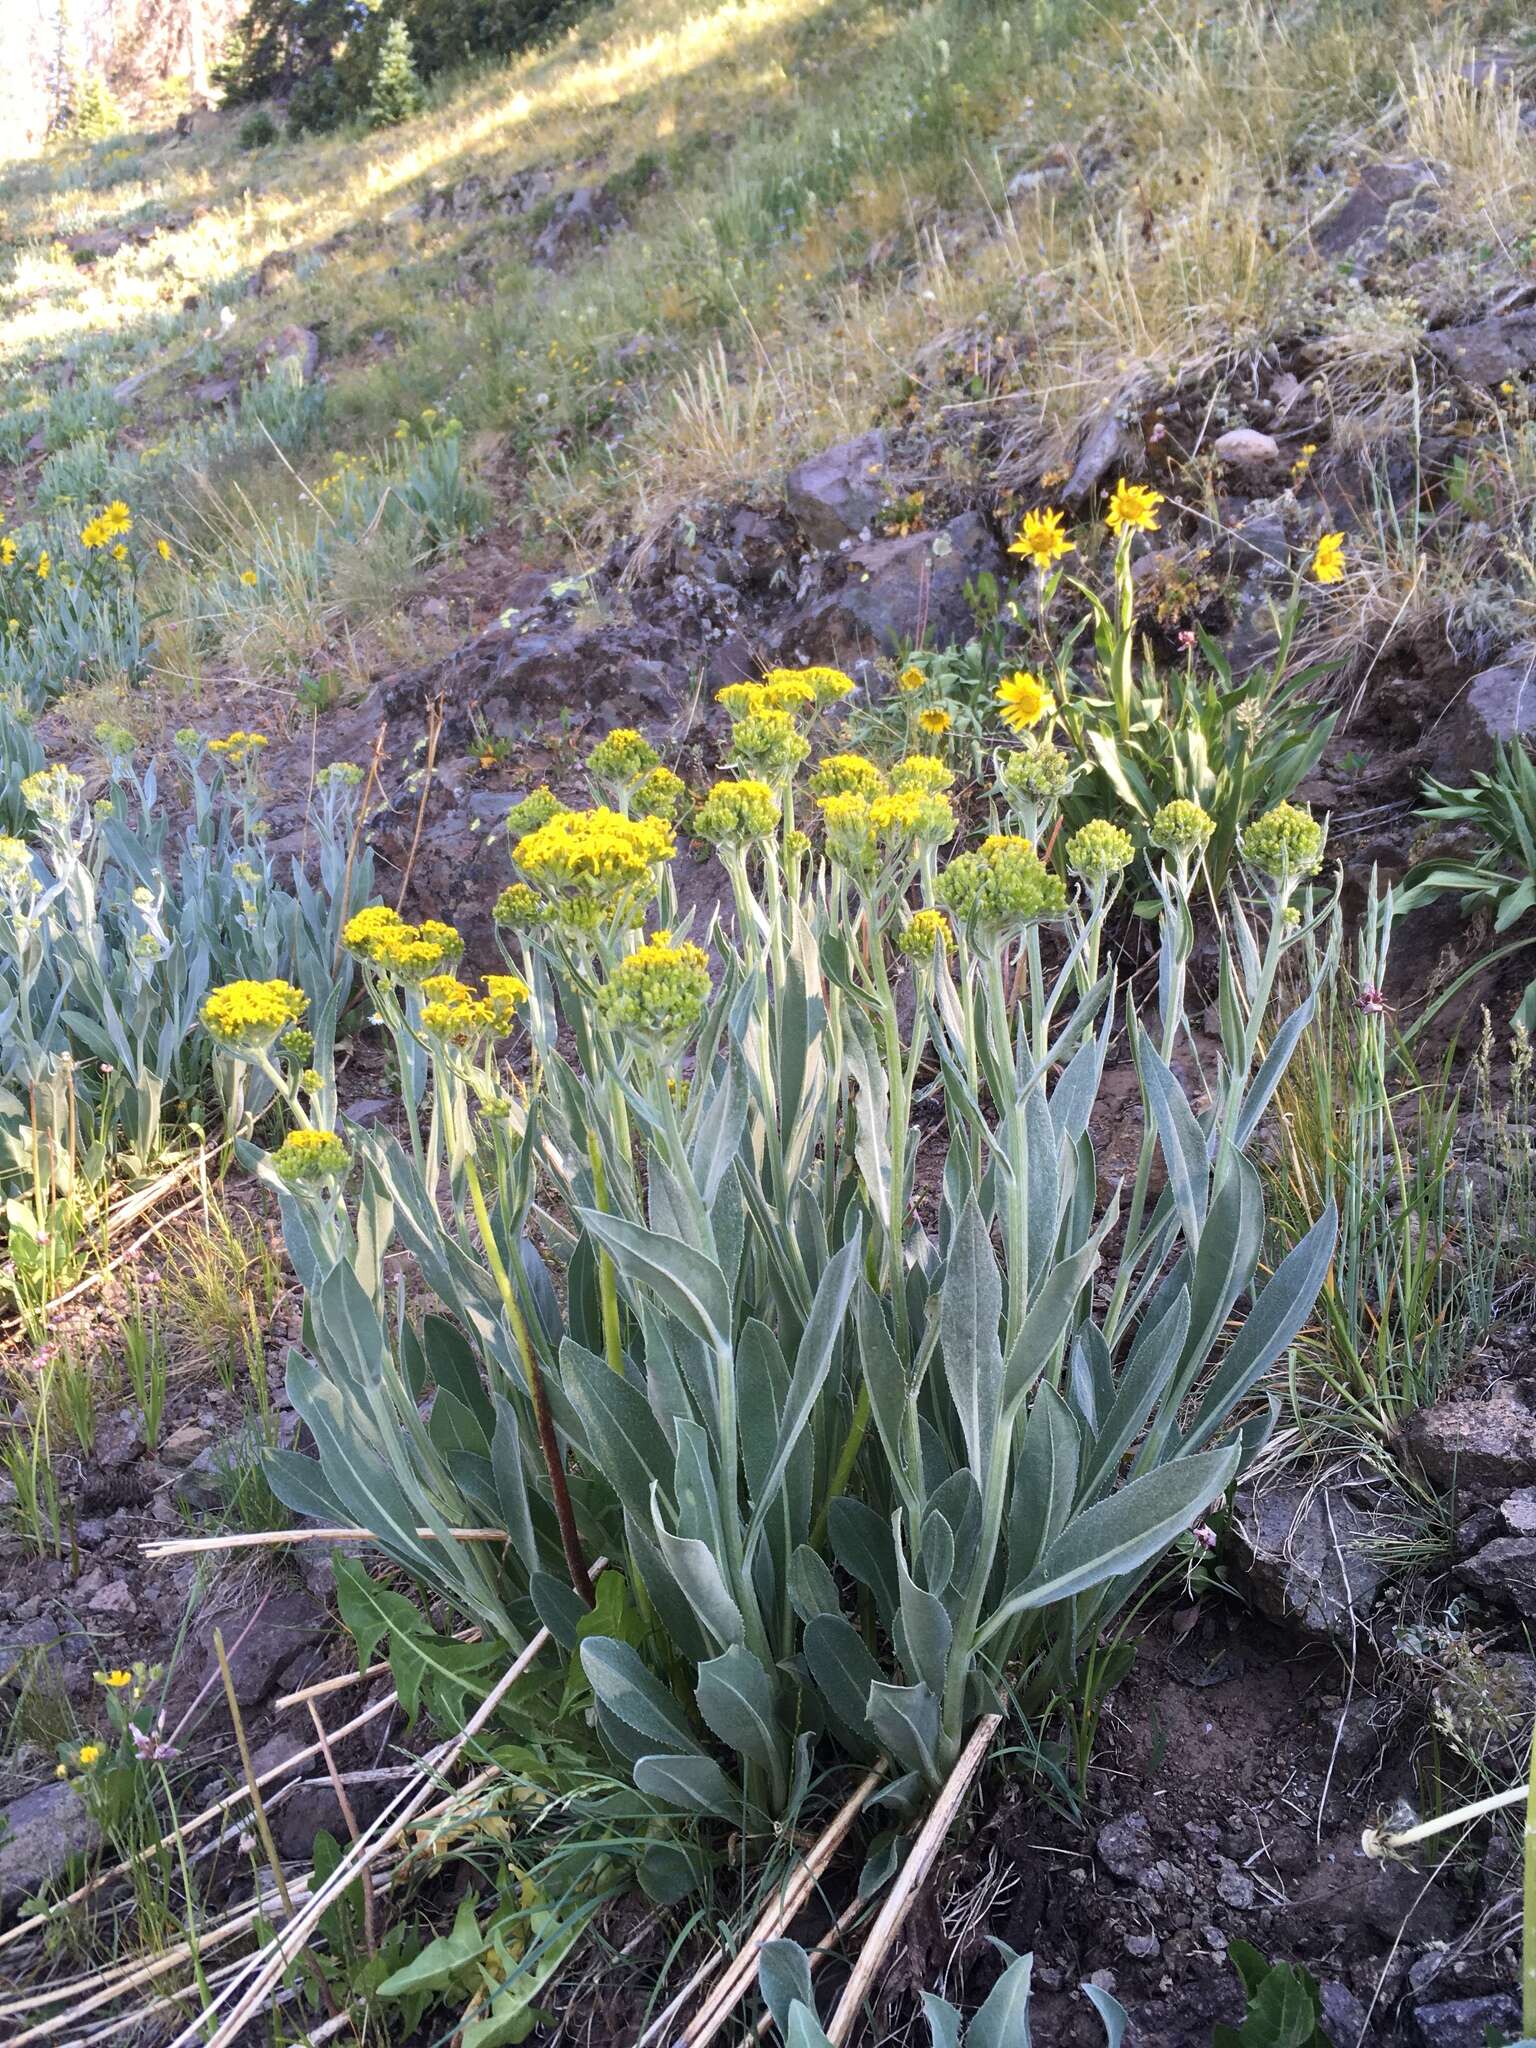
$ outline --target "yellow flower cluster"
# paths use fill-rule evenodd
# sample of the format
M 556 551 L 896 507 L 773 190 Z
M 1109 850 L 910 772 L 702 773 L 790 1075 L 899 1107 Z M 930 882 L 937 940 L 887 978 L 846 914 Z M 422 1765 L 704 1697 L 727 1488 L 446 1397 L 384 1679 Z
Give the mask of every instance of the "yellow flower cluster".
M 659 765 L 657 752 L 637 729 L 619 728 L 611 731 L 592 748 L 587 764 L 590 773 L 599 781 L 624 790 L 638 782 Z
M 790 712 L 769 707 L 740 718 L 733 728 L 730 762 L 751 775 L 770 781 L 784 781 L 808 755 L 811 743 L 796 727 Z
M 886 777 L 873 761 L 856 752 L 826 756 L 816 765 L 809 778 L 810 793 L 818 799 L 848 793 L 869 799 L 882 793 L 887 787 Z
M 208 751 L 234 768 L 242 767 L 270 744 L 268 737 L 261 733 L 236 730 L 225 737 L 208 741 Z
M 769 838 L 781 822 L 781 807 L 772 789 L 764 782 L 743 778 L 717 782 L 694 816 L 694 828 L 699 838 L 717 846 L 735 849 Z
M 660 818 L 632 819 L 604 806 L 587 811 L 562 811 L 518 840 L 513 849 L 513 860 L 529 879 L 552 895 L 570 892 L 600 904 L 611 904 L 624 892 L 651 881 L 654 866 L 675 857 L 675 837 L 669 824 Z
M 212 1036 L 231 1050 L 243 1052 L 265 1051 L 303 1016 L 308 1001 L 303 992 L 286 981 L 276 979 L 264 981 L 238 980 L 211 991 L 200 1009 L 201 1021 Z
M 609 1029 L 648 1046 L 653 1052 L 665 1055 L 675 1051 L 695 1027 L 709 999 L 711 984 L 707 954 L 692 943 L 672 944 L 670 932 L 660 931 L 620 962 L 596 997 L 600 1016 Z
M 1065 852 L 1069 870 L 1093 886 L 1101 887 L 1131 864 L 1135 856 L 1135 847 L 1129 833 L 1103 818 L 1089 821 L 1067 840 Z
M 420 985 L 424 1003 L 420 1020 L 426 1034 L 461 1049 L 471 1048 L 487 1035 L 503 1036 L 511 1029 L 518 1008 L 528 1000 L 529 988 L 520 976 L 509 973 L 485 977 L 483 996 L 451 975 L 432 975 Z
M 891 785 L 896 791 L 940 794 L 952 788 L 956 779 L 954 770 L 937 755 L 916 754 L 907 756 L 895 763 L 890 772 Z
M 997 945 L 1031 923 L 1062 915 L 1066 908 L 1066 888 L 1059 876 L 1046 869 L 1028 840 L 1014 835 L 992 834 L 977 849 L 959 854 L 940 873 L 937 884 L 938 899 L 980 943 Z
M 80 542 L 87 550 L 107 547 L 132 530 L 133 522 L 127 506 L 122 500 L 115 500 L 87 521 L 80 531 Z
M 882 793 L 870 799 L 851 790 L 819 798 L 827 853 L 835 863 L 861 875 L 873 872 L 883 852 L 889 856 L 918 844 L 935 844 L 952 836 L 956 822 L 949 800 L 942 794 L 910 789 Z
M 342 942 L 357 956 L 380 971 L 408 985 L 416 987 L 451 967 L 464 953 L 464 941 L 453 927 L 434 919 L 413 926 L 388 906 L 374 905 L 357 913 L 343 926 Z
M 303 1129 L 289 1132 L 272 1158 L 273 1168 L 282 1180 L 289 1185 L 314 1184 L 345 1175 L 350 1156 L 342 1139 L 333 1131 L 321 1129 Z
M 953 949 L 953 938 L 947 921 L 938 910 L 925 909 L 912 912 L 896 941 L 900 953 L 919 966 L 932 965 L 937 947 L 947 954 Z

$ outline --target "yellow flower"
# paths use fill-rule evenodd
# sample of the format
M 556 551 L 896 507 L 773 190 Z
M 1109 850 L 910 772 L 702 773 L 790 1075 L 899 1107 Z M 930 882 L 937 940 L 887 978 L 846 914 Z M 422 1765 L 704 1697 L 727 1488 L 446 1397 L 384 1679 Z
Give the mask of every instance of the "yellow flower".
M 78 1762 L 83 1767 L 91 1767 L 99 1761 L 103 1752 L 99 1745 L 92 1743 L 86 1743 L 78 1753 Z
M 692 943 L 672 944 L 670 932 L 660 932 L 621 961 L 597 995 L 597 1009 L 606 1027 L 629 1040 L 638 1040 L 654 1053 L 669 1055 L 686 1039 L 701 1017 L 712 990 L 707 953 Z
M 112 1689 L 122 1689 L 132 1684 L 133 1680 L 131 1671 L 114 1667 L 111 1671 L 95 1673 L 98 1682 Z
M 781 821 L 781 805 L 770 786 L 755 779 L 739 778 L 717 782 L 696 812 L 693 822 L 697 836 L 711 844 L 735 850 L 770 837 Z
M 206 1029 L 223 1044 L 236 1051 L 265 1051 L 302 1016 L 308 1004 L 303 992 L 286 981 L 275 979 L 266 981 L 238 980 L 213 990 L 204 1000 L 199 1014 Z
M 335 1132 L 321 1129 L 301 1129 L 288 1132 L 272 1159 L 272 1164 L 279 1177 L 288 1185 L 315 1183 L 345 1175 L 349 1157 L 345 1144 Z
M 1010 730 L 1021 732 L 1037 724 L 1054 710 L 1053 699 L 1038 677 L 1030 672 L 1020 670 L 1000 681 L 995 694 L 1003 722 Z
M 127 559 L 128 552 L 125 544 L 119 543 L 112 548 L 113 558 L 121 563 Z
M 924 733 L 933 736 L 942 736 L 950 730 L 952 720 L 949 712 L 941 707 L 929 707 L 919 714 L 917 724 Z
M 1317 544 L 1311 565 L 1311 572 L 1319 583 L 1327 585 L 1343 580 L 1345 573 L 1343 532 L 1333 532 L 1322 535 Z
M 51 558 L 46 550 L 41 550 L 38 555 L 34 570 L 38 582 L 46 582 L 51 572 Z
M 825 666 L 811 666 L 798 670 L 775 669 L 768 672 L 765 682 L 770 692 L 788 683 L 810 689 L 815 705 L 820 706 L 840 700 L 853 692 L 855 686 L 851 677 L 841 670 Z M 776 708 L 791 708 L 788 700 L 781 700 L 770 696 L 769 703 Z
M 1029 559 L 1043 577 L 1056 562 L 1074 549 L 1074 544 L 1065 537 L 1063 514 L 1053 508 L 1041 507 L 1025 513 L 1022 524 L 1008 551 Z
M 1157 508 L 1164 502 L 1164 495 L 1147 486 L 1132 484 L 1121 477 L 1112 495 L 1105 523 L 1116 536 L 1125 531 L 1153 532 L 1158 530 Z
M 225 737 L 208 741 L 208 752 L 226 761 L 231 767 L 240 768 L 269 745 L 269 738 L 261 733 L 236 730 Z
M 896 679 L 898 689 L 905 694 L 912 694 L 922 689 L 926 681 L 923 670 L 915 665 L 909 665 L 900 671 Z
M 156 549 L 162 560 L 168 561 L 172 559 L 172 548 L 170 542 L 163 537 L 156 541 Z
M 601 914 L 616 910 L 626 897 L 633 902 L 654 892 L 656 867 L 674 857 L 676 849 L 673 829 L 662 817 L 629 818 L 604 806 L 587 811 L 561 811 L 514 843 L 511 857 L 527 878 L 549 894 L 561 897 L 560 915 L 569 921 L 588 924 Z
M 896 791 L 917 791 L 931 794 L 942 793 L 952 788 L 956 779 L 955 771 L 938 756 L 930 754 L 913 754 L 905 757 L 893 765 L 889 775 L 892 786 Z
M 256 585 L 259 579 L 257 573 L 254 569 L 248 568 L 241 572 L 240 580 L 243 585 L 250 587 Z
M 810 793 L 817 798 L 848 793 L 857 794 L 867 799 L 883 793 L 887 780 L 876 764 L 863 755 L 851 753 L 826 756 L 816 765 L 809 778 Z
M 0 541 L 0 565 L 8 567 L 13 565 L 16 559 L 17 551 L 16 542 L 9 536 Z

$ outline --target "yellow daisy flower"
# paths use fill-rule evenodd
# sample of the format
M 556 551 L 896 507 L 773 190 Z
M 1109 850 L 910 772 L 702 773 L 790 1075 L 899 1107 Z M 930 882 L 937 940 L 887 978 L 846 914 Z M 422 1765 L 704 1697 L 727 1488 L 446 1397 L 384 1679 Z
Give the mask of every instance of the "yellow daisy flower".
M 1074 545 L 1065 535 L 1063 514 L 1054 508 L 1042 507 L 1027 512 L 1008 552 L 1028 559 L 1043 577 L 1058 561 L 1074 549 Z
M 1158 530 L 1157 510 L 1165 500 L 1164 495 L 1147 486 L 1130 483 L 1122 477 L 1118 482 L 1111 497 L 1106 523 L 1117 536 L 1124 531 L 1154 532 Z
M 919 714 L 917 724 L 924 733 L 934 736 L 942 736 L 950 730 L 952 722 L 950 713 L 941 707 L 929 707 Z
M 1054 702 L 1049 692 L 1035 674 L 1020 670 L 999 682 L 995 695 L 1004 725 L 1014 731 L 1023 731 L 1037 724 L 1054 710 Z
M 1344 537 L 1342 532 L 1330 532 L 1321 536 L 1317 543 L 1311 565 L 1311 573 L 1320 584 L 1333 584 L 1343 579 L 1346 569 L 1344 558 Z

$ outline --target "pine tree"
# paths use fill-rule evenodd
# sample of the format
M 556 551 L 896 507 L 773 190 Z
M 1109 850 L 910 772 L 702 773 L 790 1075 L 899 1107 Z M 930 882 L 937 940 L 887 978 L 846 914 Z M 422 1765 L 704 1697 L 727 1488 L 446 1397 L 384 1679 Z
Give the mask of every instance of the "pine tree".
M 376 127 L 394 125 L 420 113 L 423 103 L 422 87 L 415 68 L 410 37 L 404 21 L 397 18 L 388 25 L 381 42 L 366 111 L 369 126 Z

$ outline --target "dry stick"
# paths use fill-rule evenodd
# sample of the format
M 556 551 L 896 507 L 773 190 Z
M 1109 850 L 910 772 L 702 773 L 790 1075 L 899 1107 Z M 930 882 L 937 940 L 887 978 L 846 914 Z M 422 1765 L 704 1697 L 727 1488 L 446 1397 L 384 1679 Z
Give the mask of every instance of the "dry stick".
M 367 821 L 369 800 L 377 784 L 388 722 L 382 720 L 376 736 L 352 834 L 349 842 L 341 895 L 342 921 L 338 926 L 331 966 L 334 973 L 339 962 L 342 943 L 341 935 L 350 901 L 351 879 L 358 849 Z
M 705 2048 L 725 2023 L 754 1978 L 763 1944 L 779 1936 L 798 1914 L 877 1785 L 886 1767 L 883 1759 L 865 1775 L 802 1862 L 798 1864 L 736 1954 L 730 1960 L 720 1980 L 680 2039 L 684 2048 Z
M 861 2012 L 865 1997 L 906 1919 L 981 1766 L 985 1754 L 1002 1723 L 1001 1713 L 985 1715 L 963 1750 L 893 1884 L 892 1889 L 865 1944 L 826 2032 L 832 2048 L 840 2048 Z
M 273 1703 L 275 1711 L 283 1711 L 389 1674 L 391 1666 L 385 1658 L 360 1671 L 344 1672 L 291 1693 L 280 1696 Z M 482 1640 L 481 1631 L 476 1627 L 455 1632 L 454 1641 L 471 1645 Z
M 213 1630 L 213 1645 L 250 1797 L 255 1821 L 287 1919 L 291 1919 L 295 1910 L 259 1789 L 255 1784 L 250 1752 L 221 1630 Z
M 151 1540 L 139 1546 L 146 1558 L 159 1559 L 204 1553 L 266 1547 L 279 1547 L 302 1542 L 380 1542 L 377 1533 L 361 1527 L 307 1527 L 273 1531 L 235 1533 L 202 1538 Z M 455 1527 L 446 1532 L 452 1540 L 468 1542 L 509 1542 L 507 1530 L 489 1527 Z M 420 1527 L 414 1532 L 419 1539 L 438 1541 L 435 1531 Z
M 338 1772 L 323 1722 L 313 1699 L 308 1702 L 309 1712 L 321 1747 L 329 1778 L 350 1839 L 354 1844 L 359 1839 L 360 1831 L 354 1810 L 342 1779 Z M 364 1931 L 366 1951 L 370 1957 L 376 1952 L 376 1933 L 371 1884 L 363 1886 Z
M 444 699 L 441 692 L 431 699 L 427 707 L 427 741 L 423 777 L 412 838 L 403 871 L 396 907 L 397 912 L 402 909 L 408 890 L 424 826 L 425 814 L 434 773 L 437 750 L 444 720 Z
M 860 1893 L 819 1939 L 808 1955 L 808 1967 L 812 1977 L 867 1907 L 867 1901 Z M 773 2024 L 773 2014 L 765 2008 L 753 2030 L 756 2040 L 765 2040 Z
M 548 1629 L 541 1629 L 514 1661 L 459 1733 L 424 1759 L 421 1788 L 411 1794 L 402 1793 L 342 1857 L 329 1878 L 301 1912 L 273 1938 L 248 1988 L 208 2040 L 205 2048 L 230 2048 L 246 2023 L 284 1973 L 329 1905 L 373 1859 L 395 1843 L 431 1798 L 436 1785 L 430 1773 L 445 1773 L 492 1715 L 509 1689 L 529 1668 L 550 1640 Z M 205 2034 L 202 2020 L 213 2016 L 215 2005 L 176 2037 L 170 2048 L 189 2048 Z M 607 1559 L 596 1562 L 594 1571 L 603 1569 Z
M 169 1971 L 246 1930 L 254 1922 L 268 1913 L 272 1904 L 272 1894 L 259 1895 L 254 1902 L 233 1912 L 224 1922 L 201 1928 L 196 1936 L 145 1961 L 115 1970 L 93 1995 L 75 1999 L 66 2012 L 57 2014 L 11 2039 L 10 2048 L 23 2048 L 23 2044 L 46 2039 L 64 2030 L 73 2033 L 81 2017 Z M 49 1994 L 32 1994 L 25 2004 L 0 2007 L 0 2016 L 28 2017 Z
M 179 1835 L 184 1840 L 249 1799 L 249 1787 L 243 1786 L 120 1863 L 90 1879 L 42 1914 L 22 1921 L 0 1934 L 0 1949 L 41 1930 L 51 1918 L 80 1903 L 86 1897 L 172 1846 Z M 331 1740 L 336 1743 L 399 1704 L 394 1692 L 364 1709 L 334 1733 Z M 262 1789 L 320 1754 L 320 1744 L 311 1745 L 265 1771 L 255 1782 Z

